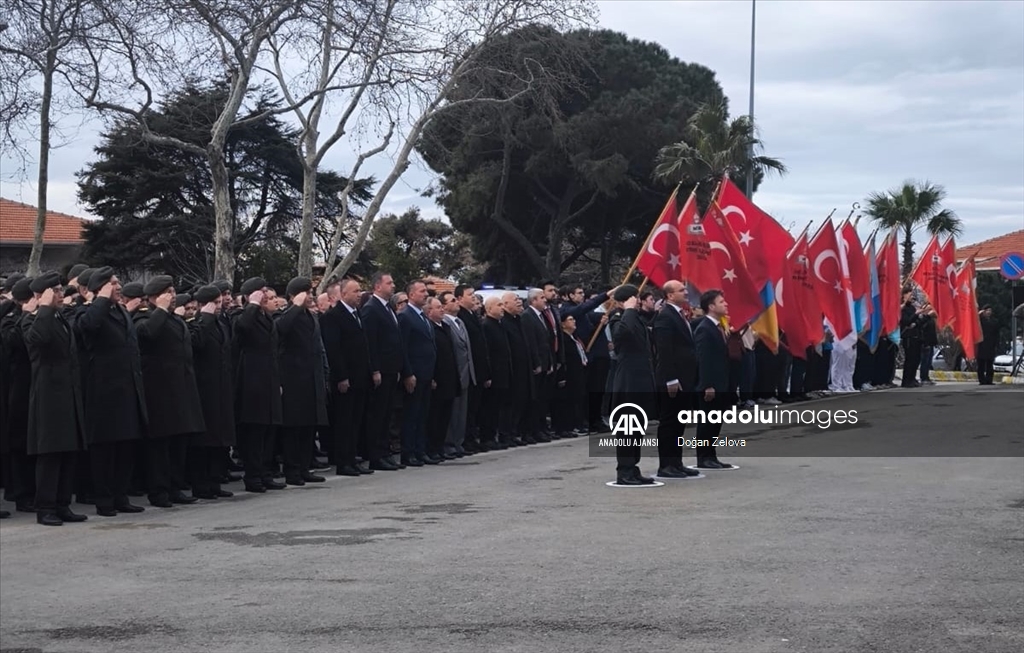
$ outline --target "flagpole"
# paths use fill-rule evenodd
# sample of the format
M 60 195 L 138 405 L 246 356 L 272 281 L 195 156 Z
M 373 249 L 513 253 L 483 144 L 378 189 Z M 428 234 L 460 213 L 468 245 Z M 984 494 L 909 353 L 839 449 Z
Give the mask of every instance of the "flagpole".
M 792 247 L 786 252 L 785 258 L 788 258 L 791 254 L 796 245 L 800 240 L 800 238 L 805 236 L 809 230 L 814 221 L 811 219 L 796 239 Z
M 644 243 L 625 275 L 620 285 L 626 284 L 635 270 L 641 257 L 648 247 L 651 239 L 659 225 L 661 215 L 659 212 L 659 220 L 656 220 L 644 242 Z M 677 197 L 678 191 L 682 183 L 681 180 L 666 203 L 665 208 Z M 662 213 L 666 210 L 663 208 Z M 697 188 L 695 186 L 694 193 Z
M 755 38 L 756 16 L 756 0 L 751 0 L 751 40 L 750 63 L 749 108 L 749 118 L 753 130 L 754 118 L 754 90 L 755 68 Z M 751 134 L 751 139 L 748 145 L 748 153 L 746 189 L 746 196 L 748 200 L 752 199 L 754 180 L 754 170 L 753 165 L 754 151 L 753 134 Z

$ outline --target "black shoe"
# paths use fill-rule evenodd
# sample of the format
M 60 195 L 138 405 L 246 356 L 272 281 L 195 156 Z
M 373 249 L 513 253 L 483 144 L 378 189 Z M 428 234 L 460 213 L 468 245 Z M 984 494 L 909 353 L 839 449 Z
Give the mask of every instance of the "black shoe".
M 246 492 L 257 493 L 265 493 L 267 490 L 262 483 L 249 483 L 245 484 L 244 488 Z
M 371 471 L 375 470 L 382 471 L 396 471 L 400 468 L 387 459 L 385 458 L 372 461 L 369 467 Z
M 151 506 L 155 507 L 164 508 L 173 508 L 174 504 L 166 497 L 159 497 L 155 499 L 150 497 L 150 502 Z
M 192 496 L 195 498 L 205 500 L 215 500 L 219 497 L 213 492 L 198 492 L 194 490 Z
M 49 512 L 37 512 L 37 523 L 41 525 L 50 526 L 61 526 L 64 522 L 57 514 Z
M 193 496 L 188 496 L 180 491 L 170 493 L 169 498 L 170 501 L 175 504 L 186 505 L 195 503 L 199 500 Z
M 4 510 L 0 510 L 0 519 L 9 518 L 12 514 L 8 511 Z
M 715 458 L 714 462 L 718 465 L 720 469 L 730 469 L 734 467 L 733 465 L 726 463 L 723 462 Z
M 16 512 L 23 512 L 32 513 L 36 512 L 34 505 L 30 502 L 24 502 L 20 503 L 16 503 Z
M 684 474 L 691 477 L 700 475 L 700 471 L 678 464 L 680 465 L 674 465 L 672 466 L 675 470 Z
M 655 482 L 654 478 L 644 476 L 640 473 L 639 469 L 635 469 L 634 472 L 633 477 L 638 480 L 642 484 L 654 484 Z
M 530 445 L 537 444 L 537 440 L 536 440 L 531 436 L 523 436 L 522 438 L 521 436 L 521 441 L 526 445 Z
M 116 511 L 120 513 L 140 513 L 145 511 L 144 507 L 135 505 L 130 503 L 126 503 L 121 505 L 115 505 Z
M 721 464 L 714 460 L 705 460 L 701 461 L 698 461 L 697 466 L 698 469 L 721 469 L 723 468 Z
M 424 462 L 415 457 L 411 456 L 406 457 L 403 455 L 402 464 L 411 467 L 420 467 L 424 466 Z
M 310 483 L 318 483 L 326 481 L 325 477 L 319 476 L 311 473 L 307 473 L 302 476 L 303 481 Z
M 441 463 L 444 460 L 431 454 L 425 454 L 421 459 L 424 464 L 431 465 L 436 465 Z
M 443 456 L 444 460 L 455 460 L 459 458 L 460 456 L 453 452 L 451 453 L 444 453 Z
M 658 470 L 657 476 L 663 478 L 686 478 L 690 476 L 684 470 L 674 467 L 663 467 Z
M 109 517 L 113 517 L 118 515 L 118 510 L 112 507 L 96 507 L 96 514 L 99 516 Z
M 59 507 L 56 512 L 57 515 L 62 521 L 71 523 L 76 522 L 82 522 L 87 521 L 88 517 L 86 515 L 74 513 L 69 507 Z
M 262 486 L 267 490 L 282 490 L 286 488 L 286 484 L 277 481 L 272 479 L 268 479 L 263 481 Z
M 301 477 L 290 477 L 285 479 L 286 485 L 299 486 L 303 486 L 306 484 L 304 479 Z
M 366 461 L 361 461 L 354 466 L 361 474 L 368 475 L 374 473 L 370 466 L 370 463 Z
M 628 474 L 618 474 L 616 481 L 616 485 L 625 485 L 636 486 L 646 484 L 639 478 L 641 477 L 626 473 Z
M 359 469 L 351 465 L 343 465 L 337 467 L 336 474 L 340 476 L 345 476 L 356 477 L 362 475 Z
M 234 496 L 233 492 L 218 488 L 215 492 L 216 498 L 229 498 Z
M 543 433 L 540 433 L 533 436 L 533 439 L 538 443 L 545 443 L 552 442 L 552 438 L 547 435 Z

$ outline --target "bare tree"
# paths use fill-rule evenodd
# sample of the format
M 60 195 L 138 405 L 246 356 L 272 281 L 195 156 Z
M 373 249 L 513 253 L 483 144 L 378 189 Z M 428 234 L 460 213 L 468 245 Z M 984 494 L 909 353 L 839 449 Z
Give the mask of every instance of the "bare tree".
M 76 85 L 78 72 L 76 58 L 82 53 L 86 35 L 102 20 L 91 0 L 8 0 L 4 23 L 3 37 L 0 41 L 0 143 L 27 159 L 27 149 L 23 147 L 17 131 L 33 116 L 38 116 L 38 135 L 37 214 L 27 274 L 37 276 L 43 249 L 43 238 L 46 224 L 49 160 L 52 143 L 54 96 L 55 81 L 63 80 L 72 88 Z M 36 77 L 41 88 L 38 92 L 30 87 Z

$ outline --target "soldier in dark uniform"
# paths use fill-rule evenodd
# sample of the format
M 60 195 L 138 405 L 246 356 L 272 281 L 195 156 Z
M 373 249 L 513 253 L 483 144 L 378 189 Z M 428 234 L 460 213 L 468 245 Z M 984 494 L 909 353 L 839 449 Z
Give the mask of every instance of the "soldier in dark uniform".
M 993 385 L 994 372 L 993 368 L 997 350 L 999 335 L 999 324 L 992 315 L 991 305 L 985 305 L 979 313 L 982 341 L 977 344 L 976 351 L 979 385 Z
M 80 358 L 83 369 L 83 407 L 85 411 L 85 432 L 92 472 L 93 497 L 98 515 L 105 516 L 142 512 L 144 508 L 130 504 L 128 493 L 137 457 L 137 447 L 146 430 L 146 404 L 138 339 L 132 316 L 121 304 L 121 284 L 109 266 L 95 270 L 91 275 L 87 288 L 94 298 L 76 320 L 76 329 L 83 345 Z
M 916 307 L 912 300 L 912 294 L 910 290 L 905 290 L 903 294 L 903 305 L 901 311 L 900 325 L 901 329 L 901 343 L 904 348 L 905 360 L 901 387 L 916 387 L 920 386 L 915 377 L 920 364 L 922 350 L 920 325 L 922 310 Z
M 20 324 L 27 315 L 24 307 L 35 298 L 30 286 L 34 279 L 21 276 L 13 285 L 11 292 L 14 304 L 9 313 L 0 320 L 0 331 L 8 359 L 9 385 L 7 389 L 7 408 L 0 417 L 6 422 L 9 441 L 9 472 L 5 494 L 7 499 L 15 502 L 18 512 L 33 512 L 33 498 L 35 494 L 35 461 L 28 453 L 28 422 L 29 394 L 31 382 L 31 364 Z
M 248 492 L 264 492 L 269 489 L 284 489 L 285 485 L 274 480 L 267 462 L 273 454 L 275 428 L 281 424 L 281 385 L 278 363 L 278 334 L 276 324 L 272 317 L 276 302 L 267 290 L 267 281 L 256 276 L 242 283 L 241 292 L 247 299 L 247 304 L 234 322 L 234 332 L 237 354 L 235 374 L 235 399 L 238 442 L 245 468 L 244 487 Z
M 197 382 L 206 430 L 192 437 L 188 456 L 189 478 L 194 496 L 204 499 L 213 499 L 234 496 L 231 492 L 221 489 L 220 484 L 224 472 L 223 465 L 224 449 L 235 443 L 232 350 L 229 327 L 219 318 L 222 294 L 216 286 L 209 285 L 198 289 L 194 299 L 201 307 L 197 316 L 189 321 Z
M 328 424 L 326 401 L 326 380 L 323 372 L 322 339 L 317 322 L 310 310 L 312 285 L 308 278 L 298 277 L 290 281 L 285 291 L 291 304 L 276 318 L 281 385 L 282 425 L 286 484 L 302 486 L 307 482 L 324 482 L 325 478 L 311 473 L 309 469 L 313 454 L 314 442 L 317 427 Z
M 184 321 L 172 312 L 175 295 L 172 277 L 160 274 L 145 285 L 144 290 L 153 308 L 145 313 L 138 314 L 136 323 L 139 339 L 150 436 L 146 441 L 148 494 L 151 505 L 158 507 L 170 507 L 174 504 L 194 503 L 197 499 L 181 492 L 186 483 L 184 475 L 188 442 L 193 435 L 206 431 L 196 382 L 190 333 Z
M 10 489 L 10 434 L 8 422 L 9 411 L 8 406 L 9 394 L 11 386 L 10 361 L 9 353 L 2 337 L 0 337 L 0 484 L 8 490 L 8 497 L 13 499 L 13 493 Z M 14 273 L 5 279 L 0 289 L 0 324 L 9 315 L 20 309 L 20 305 L 13 299 L 12 292 L 14 284 L 24 276 L 19 273 Z M 11 516 L 8 511 L 0 510 L 0 518 L 5 518 Z
M 20 325 L 32 365 L 32 377 L 29 403 L 28 454 L 36 456 L 36 491 L 35 504 L 38 524 L 57 527 L 63 523 L 85 521 L 88 517 L 71 512 L 70 506 L 74 480 L 74 468 L 78 452 L 84 449 L 84 425 L 75 340 L 71 327 L 58 311 L 63 297 L 59 274 L 50 271 L 35 279 L 30 287 L 36 297 L 29 305 L 33 313 L 21 321 Z

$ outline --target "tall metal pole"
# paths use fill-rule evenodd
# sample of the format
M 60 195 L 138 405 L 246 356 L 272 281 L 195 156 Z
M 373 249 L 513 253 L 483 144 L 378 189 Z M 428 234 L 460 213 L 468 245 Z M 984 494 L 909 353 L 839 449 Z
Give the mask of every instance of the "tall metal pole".
M 752 126 L 754 123 L 754 89 L 755 67 L 755 36 L 756 14 L 756 0 L 751 0 L 752 17 L 751 22 L 750 77 L 749 100 L 749 116 Z M 748 168 L 746 186 L 746 193 L 747 199 L 752 199 L 754 180 L 754 170 L 751 163 L 754 156 L 753 139 L 753 134 L 751 134 L 752 139 L 748 147 Z

